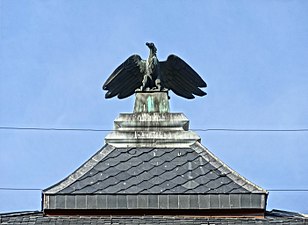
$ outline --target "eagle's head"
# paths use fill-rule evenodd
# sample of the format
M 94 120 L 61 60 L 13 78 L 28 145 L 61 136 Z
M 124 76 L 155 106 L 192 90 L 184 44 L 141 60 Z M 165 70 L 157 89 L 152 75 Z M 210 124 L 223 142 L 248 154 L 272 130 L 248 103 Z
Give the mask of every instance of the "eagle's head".
M 154 54 L 155 52 L 156 54 L 157 50 L 155 46 L 154 43 L 150 42 L 147 42 L 146 45 L 148 46 L 151 51 L 153 51 Z

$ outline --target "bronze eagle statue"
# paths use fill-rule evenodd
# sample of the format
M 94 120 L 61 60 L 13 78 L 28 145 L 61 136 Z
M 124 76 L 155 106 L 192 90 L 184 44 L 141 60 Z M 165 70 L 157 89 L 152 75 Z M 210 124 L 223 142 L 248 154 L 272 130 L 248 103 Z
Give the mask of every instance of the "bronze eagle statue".
M 103 90 L 108 90 L 104 98 L 111 98 L 116 96 L 120 99 L 128 97 L 136 92 L 142 92 L 165 91 L 172 90 L 175 94 L 188 99 L 192 99 L 196 96 L 203 96 L 207 94 L 199 88 L 201 88 L 208 86 L 202 79 L 187 63 L 177 56 L 172 54 L 168 56 L 167 60 L 160 62 L 157 58 L 157 50 L 154 43 L 146 43 L 150 50 L 149 56 L 147 60 L 142 60 L 140 56 L 135 54 L 131 56 L 119 66 L 114 71 L 103 85 Z

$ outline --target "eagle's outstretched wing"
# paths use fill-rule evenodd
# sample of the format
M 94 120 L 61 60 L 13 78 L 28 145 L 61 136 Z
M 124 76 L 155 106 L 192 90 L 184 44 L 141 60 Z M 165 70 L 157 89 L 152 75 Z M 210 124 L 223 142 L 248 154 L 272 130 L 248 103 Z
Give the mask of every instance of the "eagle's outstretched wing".
M 145 61 L 141 59 L 140 55 L 132 55 L 125 61 L 119 66 L 116 69 L 110 76 L 104 84 L 103 89 L 108 91 L 105 96 L 105 98 L 111 98 L 117 95 L 119 99 L 125 98 L 133 94 L 137 88 L 141 86 L 145 69 Z
M 176 94 L 185 98 L 192 99 L 196 96 L 193 95 L 203 96 L 207 94 L 199 88 L 208 86 L 197 73 L 185 62 L 180 58 L 174 55 L 170 55 L 165 62 L 160 62 L 160 67 L 162 75 L 162 82 L 165 88 L 170 89 Z

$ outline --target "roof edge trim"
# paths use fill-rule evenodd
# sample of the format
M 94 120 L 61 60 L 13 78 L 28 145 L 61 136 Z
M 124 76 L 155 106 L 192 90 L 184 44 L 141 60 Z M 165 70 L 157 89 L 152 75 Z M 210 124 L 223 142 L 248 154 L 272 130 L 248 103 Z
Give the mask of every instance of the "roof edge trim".
M 71 174 L 67 177 L 63 179 L 63 180 L 52 186 L 43 190 L 44 195 L 45 194 L 55 194 L 60 191 L 64 189 L 73 183 L 82 176 L 93 168 L 98 163 L 110 153 L 115 149 L 115 147 L 107 144 L 101 148 L 97 153 L 88 160 L 76 170 Z
M 91 195 L 87 194 L 81 195 L 82 194 L 74 195 L 71 194 L 67 195 L 45 195 L 44 204 L 44 210 L 58 210 L 63 209 L 78 210 L 105 209 L 109 210 L 114 209 L 256 209 L 265 210 L 267 196 L 263 193 L 243 193 L 239 194 L 198 194 L 194 195 L 186 194 L 172 194 L 168 195 L 146 194 L 133 195 L 131 194 L 112 194 L 114 195 L 103 194 Z
M 226 164 L 223 162 L 210 151 L 200 143 L 199 142 L 195 142 L 194 144 L 190 146 L 193 149 L 198 153 L 205 159 L 208 161 L 219 170 L 224 174 L 234 181 L 234 182 L 243 187 L 249 191 L 253 193 L 260 193 L 268 195 L 268 191 L 255 184 L 248 180 L 244 177 L 231 168 Z

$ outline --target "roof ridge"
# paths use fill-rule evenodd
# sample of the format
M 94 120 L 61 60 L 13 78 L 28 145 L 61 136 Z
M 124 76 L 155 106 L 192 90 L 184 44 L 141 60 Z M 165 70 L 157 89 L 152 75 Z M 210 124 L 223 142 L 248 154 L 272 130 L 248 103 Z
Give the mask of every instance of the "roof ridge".
M 113 146 L 106 144 L 93 156 L 83 164 L 76 170 L 68 176 L 59 182 L 55 184 L 50 187 L 43 190 L 43 193 L 50 194 L 54 194 L 64 189 L 73 183 L 87 172 L 89 171 L 96 165 L 105 157 L 112 152 L 116 148 Z
M 249 191 L 254 193 L 264 193 L 268 194 L 268 191 L 267 191 L 259 186 L 250 181 L 238 173 L 222 161 L 209 150 L 199 142 L 195 142 L 191 147 L 206 160 L 215 167 L 222 173 L 229 177 L 229 178 L 242 187 Z M 215 166 L 215 162 L 219 164 L 220 166 L 216 165 Z M 254 189 L 259 190 L 256 192 Z

